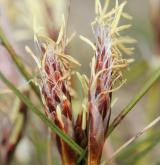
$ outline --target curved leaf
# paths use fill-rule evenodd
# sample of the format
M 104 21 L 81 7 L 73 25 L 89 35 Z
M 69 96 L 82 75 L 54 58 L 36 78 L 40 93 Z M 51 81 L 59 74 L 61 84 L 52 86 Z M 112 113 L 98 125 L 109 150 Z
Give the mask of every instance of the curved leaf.
M 11 82 L 7 80 L 1 72 L 0 73 L 0 78 L 19 98 L 20 99 L 26 104 L 28 108 L 40 118 L 45 124 L 61 138 L 74 150 L 79 154 L 82 154 L 83 150 L 77 143 L 68 136 L 65 134 L 51 121 L 41 112 L 35 107 L 28 97 L 27 97 L 20 92 Z

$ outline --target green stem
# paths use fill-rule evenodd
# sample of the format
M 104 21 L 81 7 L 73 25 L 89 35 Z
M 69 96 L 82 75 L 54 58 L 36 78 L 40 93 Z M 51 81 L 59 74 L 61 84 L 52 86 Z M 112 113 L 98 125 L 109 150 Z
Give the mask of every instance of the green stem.
M 22 63 L 19 56 L 18 56 L 16 52 L 11 45 L 3 31 L 3 30 L 0 26 L 0 35 L 1 43 L 2 43 L 9 53 L 12 59 L 18 68 L 21 73 L 27 81 L 29 81 L 33 78 L 32 77 L 25 67 Z M 39 98 L 39 100 L 40 98 L 41 100 L 39 91 L 38 89 L 33 82 L 30 82 L 30 85 L 36 94 Z
M 88 149 L 86 148 L 82 153 L 79 158 L 77 162 L 77 164 L 80 164 L 81 162 L 87 154 Z
M 52 155 L 51 157 L 52 153 L 52 144 L 51 131 L 49 127 L 48 129 L 48 133 L 47 146 L 47 160 L 48 164 L 47 162 L 48 165 L 52 165 Z
M 45 124 L 61 138 L 74 150 L 79 154 L 82 154 L 83 150 L 78 144 L 67 135 L 61 131 L 61 129 L 54 124 L 56 123 L 54 123 L 47 118 L 43 113 L 38 110 L 28 98 L 29 97 L 27 97 L 20 92 L 11 82 L 6 79 L 4 75 L 0 72 L 0 79 L 15 93 L 19 99 L 23 101 L 32 112 L 36 114 Z
M 105 136 L 108 137 L 119 124 L 126 116 L 138 102 L 148 91 L 153 85 L 158 79 L 159 81 L 160 75 L 160 69 L 158 69 L 149 80 L 145 83 L 143 87 L 140 91 L 130 102 L 120 113 L 114 120 L 111 124 L 109 128 L 109 131 L 107 135 Z

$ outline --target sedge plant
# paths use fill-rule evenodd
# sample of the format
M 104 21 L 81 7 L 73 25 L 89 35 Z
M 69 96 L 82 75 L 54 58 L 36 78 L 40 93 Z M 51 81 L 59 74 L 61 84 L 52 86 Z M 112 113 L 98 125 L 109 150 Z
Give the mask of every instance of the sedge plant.
M 110 11 L 109 8 L 110 0 L 105 1 L 104 5 L 101 4 L 100 0 L 95 0 L 95 18 L 91 24 L 91 28 L 93 33 L 94 38 L 93 42 L 80 34 L 80 39 L 93 48 L 93 55 L 90 66 L 91 69 L 89 78 L 84 74 L 80 74 L 76 68 L 82 66 L 78 61 L 68 54 L 67 47 L 74 36 L 67 38 L 66 30 L 67 26 L 63 17 L 63 25 L 62 25 L 57 39 L 48 37 L 44 32 L 40 30 L 36 31 L 34 38 L 38 50 L 35 54 L 27 45 L 26 50 L 31 56 L 37 64 L 37 71 L 36 76 L 32 82 L 31 86 L 43 102 L 43 113 L 38 110 L 30 100 L 26 97 L 11 83 L 0 72 L 0 78 L 27 106 L 29 108 L 43 120 L 51 130 L 51 140 L 56 140 L 56 142 L 62 165 L 74 165 L 78 164 L 99 165 L 101 162 L 102 153 L 105 141 L 115 128 L 134 106 L 152 86 L 154 82 L 158 80 L 160 76 L 159 70 L 145 86 L 142 90 L 120 114 L 116 118 L 110 125 L 110 120 L 112 112 L 111 104 L 113 93 L 126 83 L 126 80 L 123 75 L 124 71 L 128 68 L 129 64 L 134 61 L 130 56 L 123 56 L 133 54 L 134 47 L 126 47 L 136 41 L 130 37 L 121 35 L 121 32 L 131 27 L 131 24 L 121 25 L 120 24 L 121 17 L 130 21 L 131 16 L 124 12 L 124 8 L 128 1 L 124 1 L 120 5 L 118 0 L 116 0 L 115 6 Z M 11 49 L 11 45 L 3 41 L 5 35 L 1 36 L 2 43 L 6 46 L 9 45 L 9 49 L 12 55 L 17 59 L 16 52 Z M 73 83 L 74 78 L 78 80 L 78 87 L 74 87 Z M 27 71 L 24 70 L 23 74 L 27 80 L 29 79 Z M 17 65 L 21 70 L 23 65 L 22 65 L 18 59 Z M 79 89 L 81 94 L 78 93 L 77 88 Z M 54 138 L 54 131 L 56 134 L 56 138 Z M 39 92 L 36 91 L 38 86 Z

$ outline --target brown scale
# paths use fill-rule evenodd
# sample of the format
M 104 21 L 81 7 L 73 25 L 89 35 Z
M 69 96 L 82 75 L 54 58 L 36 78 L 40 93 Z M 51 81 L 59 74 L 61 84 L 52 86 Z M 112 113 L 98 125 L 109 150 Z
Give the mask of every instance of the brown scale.
M 53 70 L 57 70 L 56 65 L 54 62 L 52 65 Z
M 101 61 L 100 56 L 98 56 L 96 62 L 97 60 L 95 70 L 96 74 L 100 69 L 100 65 Z
M 98 161 L 101 154 L 103 144 L 101 144 L 96 140 L 100 140 L 98 139 L 96 139 L 96 132 L 94 130 L 94 125 L 95 121 L 94 123 L 93 110 L 92 104 L 90 101 L 89 106 L 90 124 L 89 140 L 89 146 L 88 146 L 90 150 L 90 154 L 89 152 L 90 156 L 89 155 L 90 159 L 89 161 L 88 159 L 89 163 L 88 161 L 89 164 L 92 159 L 93 160 L 95 160 L 95 157 L 97 157 L 96 161 L 97 159 Z
M 87 136 L 85 131 L 83 130 L 82 129 L 82 115 L 78 115 L 75 126 L 74 131 L 75 129 L 75 135 L 76 141 L 79 145 L 80 143 L 80 146 L 85 147 L 87 144 Z
M 47 106 L 49 110 L 50 114 L 51 113 L 54 111 L 56 111 L 56 109 L 54 105 L 53 106 L 53 102 L 51 98 L 47 97 L 46 100 Z
M 50 74 L 50 70 L 48 66 L 49 65 L 45 65 L 45 71 L 49 77 Z
M 56 71 L 54 74 L 54 78 L 56 81 L 56 82 L 60 80 L 61 75 L 60 75 L 59 71 Z
M 101 58 L 102 63 L 103 62 L 105 55 L 105 47 L 104 47 L 100 56 Z
M 77 138 L 77 141 L 80 141 L 78 139 L 81 139 L 82 137 L 81 132 L 80 134 L 81 130 L 82 118 L 81 114 L 80 116 L 79 114 L 76 121 L 76 122 L 75 126 L 76 124 L 75 129 L 76 135 L 75 135 Z
M 89 113 L 90 117 L 89 115 L 90 123 L 90 132 L 93 132 L 93 127 L 94 129 L 93 122 L 94 124 L 93 114 L 92 116 L 93 112 L 93 109 L 92 104 L 93 103 L 89 102 Z
M 108 65 L 109 61 L 107 59 L 105 66 L 105 68 L 109 68 L 109 63 Z
M 95 68 L 96 72 L 96 73 L 102 69 L 103 63 L 103 59 L 102 61 L 101 56 L 100 54 L 97 58 L 96 69 Z
M 67 95 L 67 91 L 65 86 L 63 82 L 61 88 L 64 94 Z
M 103 120 L 104 120 L 108 111 L 109 107 L 108 101 L 111 100 L 107 98 L 109 97 L 105 94 L 103 94 L 100 98 L 98 102 L 99 102 L 98 109 L 100 113 L 102 116 Z
M 69 101 L 71 102 L 71 97 L 69 91 L 67 89 L 65 84 L 63 82 L 61 87 L 62 91 Z
M 97 97 L 101 91 L 101 82 L 99 78 L 97 80 L 96 90 L 95 97 Z
M 53 99 L 58 103 L 60 103 L 61 102 L 59 97 L 56 91 L 52 91 L 54 92 L 53 95 L 54 98 Z
M 65 116 L 71 120 L 72 119 L 72 115 L 70 102 L 66 99 L 66 101 L 65 99 L 62 103 L 62 106 L 63 112 L 62 112 Z
M 62 158 L 62 164 L 71 165 L 75 165 L 75 161 L 74 158 L 75 154 L 65 142 L 57 136 L 56 137 L 58 149 L 61 155 L 63 155 Z
M 103 146 L 103 144 L 101 144 L 98 142 L 97 141 L 94 135 L 91 135 L 89 141 L 90 139 L 89 147 L 91 152 L 88 154 L 90 154 L 89 157 L 88 164 L 100 164 L 100 159 Z M 95 161 L 96 159 L 96 163 Z
M 48 79 L 48 80 L 46 84 L 47 88 L 48 86 L 49 92 L 49 94 L 51 90 L 53 86 L 54 85 L 50 82 L 53 80 Z M 44 90 L 45 90 L 45 89 L 44 88 Z
M 42 89 L 42 93 L 45 99 L 47 105 L 50 113 L 56 110 L 55 109 L 55 108 L 53 104 L 55 104 L 55 102 L 53 102 L 53 98 L 48 97 L 48 94 L 46 93 L 45 86 L 43 86 Z
M 58 118 L 57 114 L 55 112 L 54 121 L 55 119 L 55 124 L 62 130 L 64 130 L 63 124 L 61 122 Z
M 104 85 L 105 85 L 107 80 L 108 80 L 108 71 L 106 71 L 103 76 L 104 80 L 102 81 L 104 81 Z M 108 81 L 108 85 L 110 88 L 110 82 L 112 81 Z

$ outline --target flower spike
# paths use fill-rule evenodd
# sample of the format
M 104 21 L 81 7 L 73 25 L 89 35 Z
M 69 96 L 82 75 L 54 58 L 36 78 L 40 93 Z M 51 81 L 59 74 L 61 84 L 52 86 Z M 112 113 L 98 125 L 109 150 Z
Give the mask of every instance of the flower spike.
M 54 122 L 55 122 L 60 129 L 74 139 L 73 124 L 73 119 L 71 101 L 72 90 L 71 85 L 71 77 L 74 71 L 73 70 L 75 67 L 81 65 L 74 58 L 70 56 L 65 53 L 66 45 L 68 40 L 66 38 L 64 32 L 65 24 L 63 24 L 59 33 L 59 36 L 56 42 L 46 36 L 42 33 L 36 33 L 35 37 L 36 39 L 36 45 L 37 43 L 41 54 L 40 58 L 36 57 L 32 51 L 26 46 L 26 51 L 30 54 L 37 64 L 39 71 L 39 75 L 36 82 L 39 86 L 41 93 L 43 102 L 45 106 L 45 112 L 48 117 Z M 74 155 L 72 151 L 68 145 L 61 139 L 57 135 L 58 148 L 64 165 L 70 164 L 73 165 L 75 164 L 75 157 L 70 155 Z
M 126 48 L 125 44 L 132 43 L 136 41 L 128 37 L 121 37 L 120 32 L 128 28 L 132 25 L 127 25 L 119 26 L 120 19 L 123 15 L 123 10 L 126 4 L 126 1 L 121 4 L 118 3 L 118 0 L 116 2 L 115 8 L 110 11 L 111 12 L 106 13 L 109 4 L 109 0 L 107 0 L 103 9 L 100 2 L 101 1 L 96 0 L 96 18 L 92 25 L 93 33 L 95 37 L 95 54 L 92 59 L 91 66 L 91 74 L 89 86 L 89 118 L 90 122 L 89 129 L 88 145 L 89 149 L 88 160 L 88 164 L 93 165 L 99 165 L 102 151 L 105 140 L 105 135 L 107 134 L 111 113 L 111 106 L 112 92 L 120 88 L 126 81 L 123 77 L 123 71 L 128 65 L 130 60 L 123 59 L 122 55 L 122 51 L 128 54 L 132 54 L 132 48 Z M 88 39 L 81 38 L 86 41 Z M 92 44 L 88 42 L 91 46 Z

